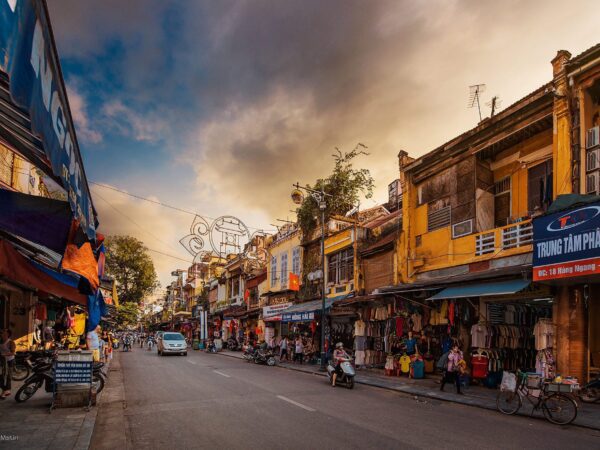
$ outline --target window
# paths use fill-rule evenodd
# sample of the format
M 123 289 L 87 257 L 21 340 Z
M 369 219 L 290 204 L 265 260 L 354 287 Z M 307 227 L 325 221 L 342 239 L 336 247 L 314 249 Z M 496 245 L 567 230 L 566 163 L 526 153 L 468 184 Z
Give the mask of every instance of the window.
M 432 231 L 449 226 L 451 222 L 451 208 L 449 204 L 449 200 L 450 199 L 446 198 L 430 203 L 428 207 L 428 232 Z
M 302 247 L 298 246 L 293 249 L 292 254 L 292 272 L 297 275 L 299 276 L 301 271 L 301 248 Z
M 496 227 L 501 227 L 507 225 L 511 212 L 511 177 L 505 177 L 504 179 L 500 180 L 494 184 L 494 219 Z
M 289 276 L 288 271 L 288 252 L 281 254 L 281 275 L 280 279 L 281 281 L 281 286 L 282 288 L 286 288 L 288 284 L 288 280 Z
M 598 184 L 598 171 L 590 173 L 589 172 L 586 176 L 586 193 L 589 194 L 597 194 L 598 190 L 597 186 Z
M 354 272 L 354 255 L 353 248 L 351 247 L 333 254 L 328 257 L 328 277 L 327 279 L 328 283 L 341 284 L 353 280 Z
M 528 170 L 528 209 L 529 213 L 532 213 L 538 209 L 544 211 L 552 200 L 552 161 L 550 160 L 537 165 Z
M 277 282 L 277 257 L 273 256 L 271 259 L 271 287 L 275 286 Z

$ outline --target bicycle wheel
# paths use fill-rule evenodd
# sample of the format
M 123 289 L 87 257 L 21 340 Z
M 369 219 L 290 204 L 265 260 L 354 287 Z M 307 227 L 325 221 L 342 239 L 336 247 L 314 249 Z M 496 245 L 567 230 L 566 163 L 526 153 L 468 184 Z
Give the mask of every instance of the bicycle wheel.
M 515 414 L 519 410 L 522 405 L 522 401 L 519 394 L 517 392 L 505 391 L 500 391 L 497 396 L 496 404 L 499 411 L 504 414 L 511 415 Z
M 542 405 L 543 413 L 547 420 L 555 424 L 562 425 L 566 425 L 572 423 L 575 419 L 577 415 L 578 409 L 577 403 L 570 397 L 559 393 L 551 395 L 545 399 Z

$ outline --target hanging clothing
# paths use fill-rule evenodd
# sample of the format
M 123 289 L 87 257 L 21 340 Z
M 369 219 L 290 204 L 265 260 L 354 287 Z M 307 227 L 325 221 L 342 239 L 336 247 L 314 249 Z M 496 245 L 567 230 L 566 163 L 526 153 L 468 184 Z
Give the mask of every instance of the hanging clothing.
M 85 330 L 86 316 L 85 312 L 80 314 L 75 314 L 73 318 L 73 324 L 71 328 L 72 328 L 74 334 L 78 336 L 84 335 Z
M 400 317 L 396 317 L 395 322 L 395 328 L 396 336 L 400 337 L 401 336 L 403 335 L 404 319 Z
M 488 343 L 487 339 L 488 335 L 487 327 L 482 325 L 476 324 L 471 327 L 471 337 L 472 347 L 481 348 L 488 348 Z

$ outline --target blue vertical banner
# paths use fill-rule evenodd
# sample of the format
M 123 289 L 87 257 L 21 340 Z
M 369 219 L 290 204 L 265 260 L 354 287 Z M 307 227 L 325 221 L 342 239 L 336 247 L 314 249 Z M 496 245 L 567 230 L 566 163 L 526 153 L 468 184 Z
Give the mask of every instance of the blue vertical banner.
M 15 104 L 29 113 L 31 122 L 32 132 L 42 140 L 46 159 L 49 161 L 53 174 L 62 180 L 74 217 L 78 219 L 89 240 L 95 239 L 96 222 L 92 202 L 76 137 L 75 130 L 65 92 L 64 83 L 44 0 L 0 0 L 0 69 L 8 74 L 11 98 Z

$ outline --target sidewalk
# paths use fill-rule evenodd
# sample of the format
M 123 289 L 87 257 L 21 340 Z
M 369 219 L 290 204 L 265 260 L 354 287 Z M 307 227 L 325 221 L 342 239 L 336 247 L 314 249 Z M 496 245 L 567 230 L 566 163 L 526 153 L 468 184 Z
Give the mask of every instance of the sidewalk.
M 97 414 L 97 407 L 92 407 L 88 413 L 84 407 L 54 409 L 50 414 L 50 406 L 52 402 L 52 393 L 47 393 L 43 387 L 30 399 L 23 403 L 15 403 L 14 396 L 23 382 L 14 382 L 11 391 L 13 395 L 0 402 L 0 447 L 19 449 L 88 449 L 94 428 Z M 102 392 L 98 398 L 102 398 Z
M 400 392 L 418 397 L 422 397 L 462 404 L 496 411 L 496 396 L 499 391 L 477 386 L 471 386 L 463 390 L 466 395 L 457 395 L 454 391 L 454 385 L 447 385 L 445 392 L 439 391 L 438 377 L 419 380 L 409 379 L 405 377 L 387 377 L 369 369 L 359 369 L 355 379 L 357 383 Z M 585 404 L 578 401 L 579 410 L 574 425 L 600 430 L 600 404 Z M 279 367 L 320 376 L 327 376 L 315 365 L 299 365 L 291 363 L 278 363 Z M 529 416 L 533 408 L 525 399 L 519 415 Z M 242 359 L 242 352 L 232 352 L 222 349 L 220 355 Z M 541 409 L 535 412 L 533 417 L 544 419 Z

